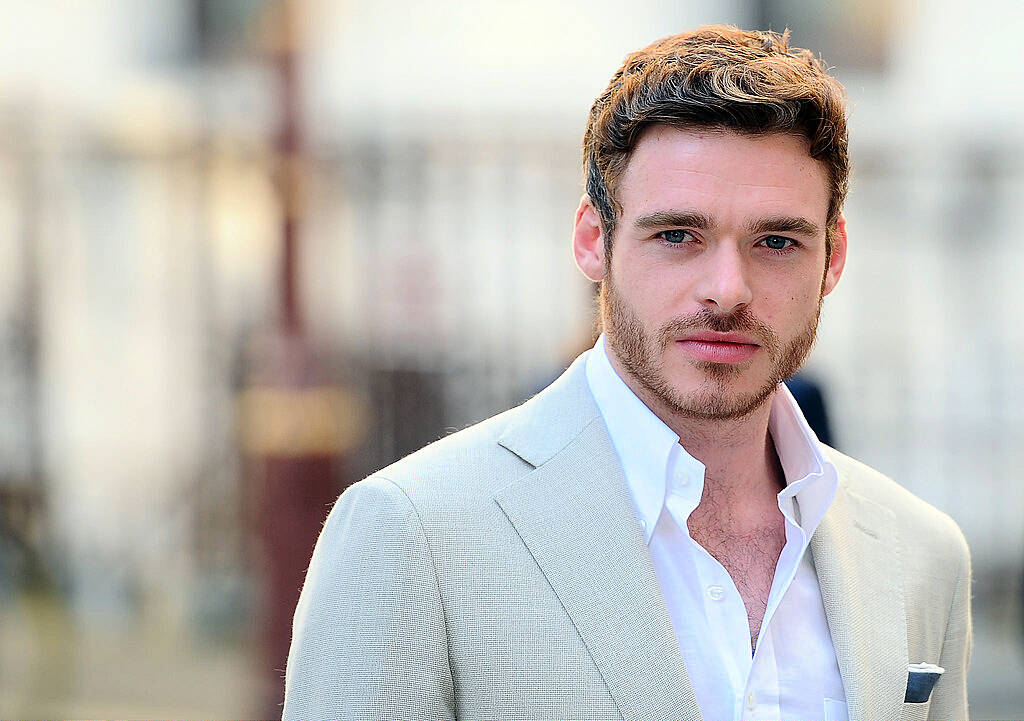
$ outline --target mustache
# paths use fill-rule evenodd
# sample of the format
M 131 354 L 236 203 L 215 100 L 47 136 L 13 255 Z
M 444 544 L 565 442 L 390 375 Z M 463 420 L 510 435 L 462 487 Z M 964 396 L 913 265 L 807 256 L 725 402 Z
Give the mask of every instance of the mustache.
M 680 336 L 696 331 L 731 332 L 740 333 L 754 337 L 771 354 L 777 353 L 779 346 L 778 338 L 772 330 L 745 309 L 726 314 L 716 313 L 707 307 L 698 312 L 671 320 L 660 329 L 658 337 L 662 347 L 666 347 Z

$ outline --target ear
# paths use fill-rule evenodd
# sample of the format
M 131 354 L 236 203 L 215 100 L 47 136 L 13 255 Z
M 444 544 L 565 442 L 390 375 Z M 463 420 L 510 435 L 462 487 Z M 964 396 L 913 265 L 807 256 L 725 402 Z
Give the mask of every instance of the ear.
M 844 269 L 847 256 L 847 234 L 845 218 L 841 213 L 837 220 L 836 232 L 833 239 L 831 255 L 826 269 L 823 290 L 823 296 L 831 293 L 838 283 Z
M 603 279 L 605 272 L 605 259 L 604 237 L 601 227 L 599 217 L 588 195 L 584 194 L 575 215 L 573 238 L 573 252 L 577 266 L 588 279 L 597 283 Z

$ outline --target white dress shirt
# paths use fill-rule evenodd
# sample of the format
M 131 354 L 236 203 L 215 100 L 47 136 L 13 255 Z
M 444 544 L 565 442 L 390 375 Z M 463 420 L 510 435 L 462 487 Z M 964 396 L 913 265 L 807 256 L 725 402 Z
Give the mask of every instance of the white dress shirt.
M 725 568 L 689 535 L 687 520 L 702 498 L 705 468 L 679 444 L 679 438 L 623 382 L 609 362 L 602 334 L 587 359 L 587 379 L 620 460 L 704 721 L 847 721 L 843 686 L 808 545 L 810 538 L 834 498 L 838 483 L 836 469 L 825 457 L 789 390 L 780 385 L 772 403 L 769 428 L 787 484 L 777 497 L 785 521 L 786 542 L 778 560 L 765 614 L 752 657 L 748 616 L 741 596 Z

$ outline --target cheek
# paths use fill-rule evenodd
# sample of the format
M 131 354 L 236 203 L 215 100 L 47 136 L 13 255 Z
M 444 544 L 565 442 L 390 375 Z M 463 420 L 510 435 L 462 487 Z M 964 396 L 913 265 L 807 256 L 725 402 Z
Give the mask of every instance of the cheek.
M 770 326 L 781 329 L 791 326 L 801 326 L 806 323 L 808 316 L 816 313 L 819 303 L 821 286 L 819 278 L 810 283 L 804 283 L 796 287 L 792 285 L 779 285 L 763 293 L 760 298 L 760 308 L 759 317 Z
M 649 326 L 664 318 L 671 316 L 678 299 L 680 286 L 667 271 L 636 264 L 623 263 L 623 267 L 617 267 L 613 257 L 613 273 L 617 292 Z
M 772 296 L 776 302 L 800 306 L 807 304 L 816 305 L 821 295 L 822 284 L 824 276 L 823 270 L 809 268 L 776 273 L 773 277 L 767 278 L 768 282 L 763 288 L 766 294 Z

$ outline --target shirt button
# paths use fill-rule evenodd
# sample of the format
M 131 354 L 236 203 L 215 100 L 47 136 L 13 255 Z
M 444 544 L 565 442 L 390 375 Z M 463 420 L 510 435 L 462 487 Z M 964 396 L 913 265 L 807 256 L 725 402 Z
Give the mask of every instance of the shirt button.
M 645 520 L 641 520 L 640 524 L 643 533 L 646 534 L 647 528 L 647 524 Z
M 749 691 L 746 697 L 746 706 L 748 710 L 754 710 L 757 705 L 757 700 L 756 695 L 753 691 Z
M 721 601 L 724 596 L 724 590 L 721 586 L 713 585 L 707 588 L 707 593 L 710 598 L 715 601 Z

